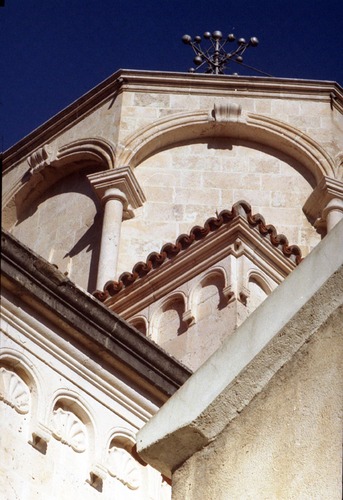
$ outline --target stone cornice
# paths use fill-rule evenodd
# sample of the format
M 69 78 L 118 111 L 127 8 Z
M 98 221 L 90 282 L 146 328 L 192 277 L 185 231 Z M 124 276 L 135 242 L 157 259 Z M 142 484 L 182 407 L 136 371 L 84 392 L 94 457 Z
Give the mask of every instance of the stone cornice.
M 62 328 L 69 341 L 88 351 L 93 352 L 105 362 L 136 386 L 149 393 L 160 405 L 186 381 L 191 372 L 168 354 L 87 293 L 80 289 L 53 266 L 27 248 L 7 232 L 2 231 L 2 241 L 1 250 L 2 286 L 20 297 L 23 302 L 38 311 L 50 321 Z
M 103 292 L 98 290 L 95 295 L 109 307 L 128 318 L 151 303 L 216 263 L 228 255 L 237 253 L 234 248 L 236 240 L 240 241 L 238 253 L 247 255 L 259 263 L 268 275 L 277 281 L 287 276 L 301 260 L 300 248 L 294 245 L 290 246 L 287 239 L 284 235 L 278 235 L 274 226 L 266 224 L 264 218 L 259 214 L 253 215 L 250 206 L 247 202 L 241 201 L 232 206 L 232 211 L 226 210 L 222 211 L 217 217 L 210 218 L 205 222 L 204 227 L 196 226 L 191 229 L 189 235 L 183 234 L 174 243 L 168 243 L 164 245 L 159 253 L 155 252 L 149 254 L 145 263 L 140 262 L 135 265 L 131 273 L 126 272 L 121 275 L 118 281 L 111 281 L 106 284 Z
M 118 94 L 125 90 L 133 91 L 165 93 L 170 92 L 202 94 L 217 96 L 235 96 L 287 98 L 300 99 L 318 99 L 327 101 L 333 107 L 343 113 L 343 88 L 335 82 L 323 81 L 258 77 L 238 77 L 234 76 L 179 73 L 124 70 L 119 70 L 35 130 L 5 152 L 3 158 L 3 171 L 11 168 L 24 157 L 28 157 L 37 149 L 43 146 L 64 129 L 79 121 L 93 109 L 109 99 L 115 99 Z

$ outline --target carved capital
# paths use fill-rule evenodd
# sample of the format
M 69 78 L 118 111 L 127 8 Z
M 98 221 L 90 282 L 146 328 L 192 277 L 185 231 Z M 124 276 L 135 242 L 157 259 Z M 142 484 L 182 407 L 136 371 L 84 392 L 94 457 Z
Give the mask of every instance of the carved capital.
M 228 304 L 234 301 L 235 299 L 235 294 L 233 288 L 233 287 L 231 284 L 223 288 L 223 294 L 225 297 L 228 303 Z
M 146 198 L 133 172 L 130 167 L 122 167 L 108 171 L 92 174 L 87 176 L 92 186 L 98 197 L 102 202 L 106 202 L 109 195 L 113 200 L 113 196 L 123 201 L 124 214 L 124 218 L 131 218 L 133 214 L 131 207 L 135 209 L 143 205 Z
M 303 207 L 303 210 L 305 214 L 318 230 L 323 231 L 326 227 L 328 214 L 334 210 L 342 211 L 342 218 L 343 216 L 342 206 L 343 200 L 343 182 L 330 177 L 324 176 L 308 198 Z

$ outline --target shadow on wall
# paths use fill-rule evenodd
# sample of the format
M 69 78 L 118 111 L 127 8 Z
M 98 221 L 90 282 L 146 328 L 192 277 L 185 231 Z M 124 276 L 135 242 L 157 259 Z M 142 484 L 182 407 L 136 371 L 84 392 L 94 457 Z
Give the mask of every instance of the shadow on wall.
M 12 230 L 14 236 L 44 258 L 55 265 L 74 282 L 91 292 L 96 288 L 97 265 L 100 251 L 100 240 L 102 221 L 102 210 L 98 199 L 92 189 L 86 176 L 91 169 L 87 168 L 69 175 L 58 180 L 24 210 L 20 214 L 17 222 Z

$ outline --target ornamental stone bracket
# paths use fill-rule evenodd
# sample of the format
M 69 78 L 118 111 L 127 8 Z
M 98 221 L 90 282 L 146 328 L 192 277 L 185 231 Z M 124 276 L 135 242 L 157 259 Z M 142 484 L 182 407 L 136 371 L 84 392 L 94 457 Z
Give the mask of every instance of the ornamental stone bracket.
M 237 122 L 241 120 L 241 114 L 242 110 L 241 105 L 234 103 L 215 103 L 213 108 L 209 114 L 209 120 L 212 121 L 227 123 L 228 122 Z
M 310 220 L 314 222 L 314 225 L 320 234 L 325 234 L 331 230 L 343 217 L 343 182 L 330 177 L 324 176 L 320 181 L 303 206 L 303 210 L 305 214 Z
M 122 221 L 134 217 L 133 210 L 143 205 L 145 198 L 144 194 L 139 184 L 130 167 L 123 167 L 93 174 L 87 176 L 91 185 L 101 202 L 104 208 L 104 212 L 99 261 L 98 268 L 97 289 L 102 290 L 107 281 L 113 278 L 116 273 L 119 250 L 121 225 Z
M 106 479 L 107 475 L 107 471 L 105 467 L 99 463 L 95 463 L 92 467 L 89 474 L 89 479 L 86 480 L 87 483 L 100 492 L 102 491 L 103 487 L 103 481 Z
M 30 169 L 29 171 L 31 175 L 37 174 L 47 166 L 51 165 L 51 164 L 56 158 L 55 153 L 51 145 L 46 144 L 37 150 L 27 159 Z
M 29 444 L 43 454 L 46 454 L 47 450 L 48 442 L 50 441 L 51 435 L 51 430 L 43 424 L 40 422 L 38 422 L 33 432 L 32 433 L 32 437 L 28 442 Z

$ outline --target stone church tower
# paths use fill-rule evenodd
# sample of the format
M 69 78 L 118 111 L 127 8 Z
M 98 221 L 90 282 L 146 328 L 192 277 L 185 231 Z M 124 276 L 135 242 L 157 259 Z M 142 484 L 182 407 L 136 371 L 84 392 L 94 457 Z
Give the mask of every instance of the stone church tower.
M 2 225 L 1 411 L 3 468 L 0 485 L 7 498 L 110 498 L 154 500 L 171 498 L 171 478 L 174 499 L 275 498 L 340 498 L 341 478 L 343 243 L 343 90 L 337 83 L 286 79 L 148 72 L 120 70 L 9 149 L 4 155 Z

